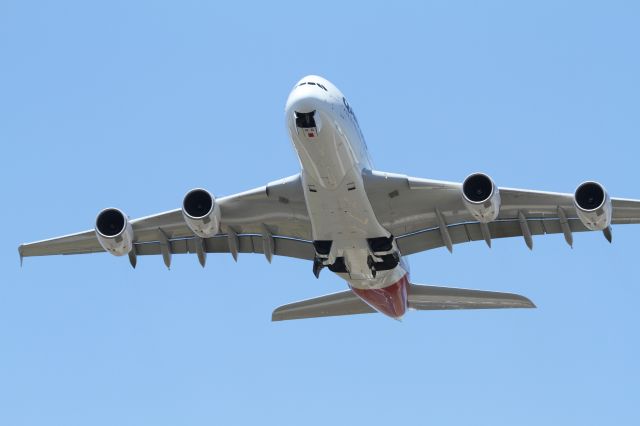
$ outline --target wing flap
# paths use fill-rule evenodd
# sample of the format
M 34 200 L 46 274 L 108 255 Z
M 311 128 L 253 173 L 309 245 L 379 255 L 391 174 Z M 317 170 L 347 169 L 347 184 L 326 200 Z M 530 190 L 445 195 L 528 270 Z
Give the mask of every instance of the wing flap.
M 398 246 L 403 255 L 408 255 L 445 246 L 440 231 L 437 227 L 396 238 Z M 453 244 L 459 244 L 474 241 L 482 241 L 484 237 L 479 223 L 461 223 L 447 226 Z M 488 224 L 492 239 L 515 237 L 523 235 L 519 220 L 499 220 Z M 559 219 L 542 219 L 535 218 L 526 220 L 532 235 L 561 234 L 562 230 Z M 568 223 L 572 232 L 584 232 L 589 230 L 577 219 L 569 219 Z
M 280 256 L 309 260 L 313 260 L 315 256 L 315 252 L 312 243 L 308 241 L 279 237 L 273 237 L 274 241 L 274 254 Z M 239 235 L 238 239 L 239 244 L 238 253 L 254 253 L 263 254 L 263 238 L 259 235 Z M 189 238 L 173 239 L 169 240 L 170 248 L 170 252 L 174 254 L 197 253 L 195 238 L 191 237 Z M 212 238 L 205 239 L 205 252 L 210 253 L 230 253 L 230 249 L 228 243 L 228 239 L 226 235 L 220 235 Z M 135 243 L 136 255 L 157 255 L 161 254 L 161 243 L 158 241 L 149 241 L 151 242 Z
M 277 321 L 312 318 L 334 316 L 351 315 L 377 312 L 355 295 L 351 290 L 340 292 L 301 301 L 281 306 L 274 310 L 272 316 L 272 321 Z
M 518 294 L 478 290 L 420 285 L 411 284 L 408 290 L 408 305 L 410 309 L 421 310 L 446 310 L 471 309 L 525 308 L 535 308 L 535 305 L 527 298 Z

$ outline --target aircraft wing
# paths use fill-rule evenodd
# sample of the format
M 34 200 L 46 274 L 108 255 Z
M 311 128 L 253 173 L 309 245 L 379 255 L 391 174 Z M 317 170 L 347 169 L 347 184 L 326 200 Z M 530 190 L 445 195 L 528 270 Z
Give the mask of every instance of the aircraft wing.
M 568 244 L 572 245 L 574 232 L 589 231 L 578 218 L 573 202 L 573 194 L 505 188 L 499 188 L 501 198 L 500 215 L 486 227 L 475 220 L 464 206 L 461 191 L 461 183 L 421 179 L 398 174 L 375 171 L 364 175 L 364 183 L 375 213 L 381 224 L 395 236 L 401 253 L 407 255 L 444 246 L 462 243 L 484 239 L 489 245 L 492 239 L 521 236 L 531 249 L 533 243 L 532 236 L 548 234 L 563 233 Z M 612 224 L 625 224 L 640 223 L 640 201 L 612 198 Z M 605 231 L 605 235 L 609 240 L 612 236 Z
M 311 241 L 311 227 L 305 203 L 299 174 L 245 192 L 220 198 L 216 200 L 220 207 L 222 216 L 221 233 L 209 239 L 199 239 L 193 234 L 184 221 L 181 210 L 177 209 L 137 219 L 131 220 L 134 236 L 134 249 L 130 255 L 130 260 L 135 267 L 136 255 L 163 255 L 166 265 L 170 264 L 171 254 L 188 253 L 197 253 L 201 247 L 204 253 L 228 252 L 237 257 L 237 253 L 264 253 L 265 244 L 270 246 L 272 254 L 297 258 L 313 260 L 314 250 Z M 87 231 L 32 243 L 24 244 L 19 247 L 20 257 L 65 254 L 78 254 L 100 252 L 104 252 L 93 229 Z

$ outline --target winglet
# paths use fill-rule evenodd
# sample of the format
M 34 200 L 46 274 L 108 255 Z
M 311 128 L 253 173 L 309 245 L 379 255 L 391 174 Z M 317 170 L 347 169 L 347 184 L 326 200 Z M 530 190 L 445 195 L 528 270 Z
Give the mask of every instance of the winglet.
M 22 268 L 23 264 L 24 255 L 23 252 L 23 245 L 21 244 L 18 248 L 18 250 L 20 258 L 20 265 Z

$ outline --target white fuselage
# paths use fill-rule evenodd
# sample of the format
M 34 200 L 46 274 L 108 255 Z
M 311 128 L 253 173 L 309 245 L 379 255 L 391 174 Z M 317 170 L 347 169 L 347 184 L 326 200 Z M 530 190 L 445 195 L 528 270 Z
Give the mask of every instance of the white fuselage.
M 290 94 L 285 109 L 286 125 L 301 164 L 303 188 L 308 211 L 312 226 L 313 241 L 333 241 L 327 262 L 331 263 L 343 256 L 347 271 L 338 274 L 349 282 L 352 288 L 371 289 L 383 288 L 397 282 L 407 274 L 406 265 L 402 262 L 392 269 L 373 273 L 367 259 L 372 253 L 367 242 L 368 238 L 389 237 L 390 233 L 379 224 L 364 187 L 362 177 L 363 171 L 372 169 L 372 163 L 365 141 L 354 113 L 343 94 L 330 82 L 318 76 L 308 76 L 299 81 Z M 304 124 L 295 119 L 301 115 L 313 113 L 313 122 Z

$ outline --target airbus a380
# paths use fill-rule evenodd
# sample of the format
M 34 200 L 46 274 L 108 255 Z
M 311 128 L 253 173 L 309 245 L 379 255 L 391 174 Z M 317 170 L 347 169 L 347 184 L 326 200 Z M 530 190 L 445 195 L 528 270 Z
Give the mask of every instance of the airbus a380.
M 330 82 L 318 76 L 308 76 L 298 82 L 289 95 L 285 109 L 286 126 L 301 165 L 301 173 L 245 192 L 217 199 L 205 189 L 193 189 L 185 195 L 181 208 L 131 221 L 120 209 L 108 208 L 99 212 L 92 230 L 42 241 L 20 245 L 20 257 L 101 252 L 128 257 L 134 268 L 140 255 L 161 255 L 168 268 L 173 254 L 194 253 L 203 267 L 208 253 L 228 252 L 237 260 L 239 253 L 263 253 L 269 262 L 275 254 L 312 261 L 312 272 L 317 278 L 325 267 L 348 282 L 349 290 L 281 306 L 272 313 L 273 321 L 378 312 L 396 319 L 401 318 L 408 309 L 423 310 L 488 308 L 535 308 L 529 299 L 515 294 L 411 284 L 406 256 L 444 246 L 451 252 L 455 244 L 483 240 L 490 247 L 493 239 L 519 236 L 532 249 L 534 235 L 561 233 L 568 244 L 573 245 L 573 232 L 601 231 L 611 243 L 611 224 L 640 223 L 640 201 L 610 198 L 603 186 L 596 182 L 584 182 L 571 194 L 500 188 L 484 173 L 473 173 L 460 183 L 431 180 L 375 170 L 356 116 L 344 95 Z

